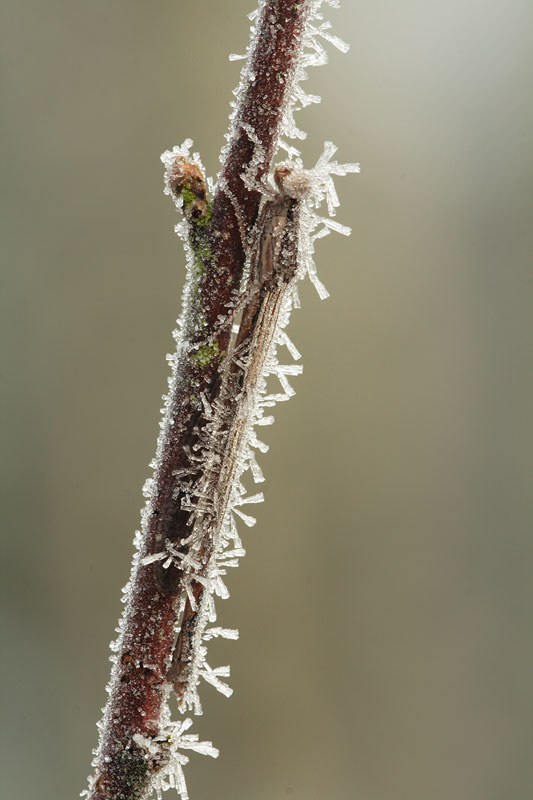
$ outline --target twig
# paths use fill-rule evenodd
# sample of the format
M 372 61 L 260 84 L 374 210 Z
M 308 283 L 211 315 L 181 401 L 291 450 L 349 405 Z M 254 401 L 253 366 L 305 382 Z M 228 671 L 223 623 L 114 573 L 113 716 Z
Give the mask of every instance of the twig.
M 167 188 L 181 207 L 185 218 L 182 228 L 190 263 L 181 326 L 152 479 L 146 486 L 147 500 L 131 580 L 126 593 L 126 609 L 118 630 L 115 662 L 108 690 L 110 695 L 100 727 L 100 740 L 87 795 L 88 800 L 141 800 L 175 783 L 184 800 L 187 796 L 182 773 L 186 748 L 216 756 L 215 748 L 186 733 L 191 721 L 171 722 L 167 700 L 172 686 L 176 689 L 180 710 L 199 710 L 196 686 L 200 674 L 227 694 L 231 692 L 221 680 L 228 668 L 210 669 L 206 663 L 204 641 L 218 635 L 234 638 L 234 632 L 205 626 L 213 618 L 212 593 L 225 594 L 221 575 L 243 552 L 229 513 L 243 503 L 239 480 L 253 424 L 264 416 L 257 409 L 257 393 L 262 391 L 265 371 L 272 370 L 287 388 L 286 374 L 299 369 L 279 367 L 271 353 L 279 340 L 293 347 L 282 330 L 290 309 L 293 281 L 306 268 L 317 283 L 312 262 L 313 239 L 341 226 L 318 217 L 311 207 L 325 196 L 336 205 L 330 176 L 357 169 L 328 162 L 335 148 L 326 148 L 321 170 L 303 180 L 298 157 L 276 174 L 280 194 L 264 202 L 266 181 L 283 122 L 295 93 L 296 81 L 301 78 L 303 44 L 312 42 L 311 63 L 321 63 L 323 49 L 308 32 L 321 0 L 264 0 L 260 9 L 216 193 L 211 204 L 198 158 L 189 156 L 190 141 L 165 156 Z M 306 239 L 302 246 L 298 216 L 306 217 Z M 221 553 L 228 537 L 234 537 L 234 550 Z M 304 191 L 309 195 L 305 207 L 298 202 Z M 310 236 L 319 221 L 326 226 Z M 323 24 L 322 36 L 332 39 Z

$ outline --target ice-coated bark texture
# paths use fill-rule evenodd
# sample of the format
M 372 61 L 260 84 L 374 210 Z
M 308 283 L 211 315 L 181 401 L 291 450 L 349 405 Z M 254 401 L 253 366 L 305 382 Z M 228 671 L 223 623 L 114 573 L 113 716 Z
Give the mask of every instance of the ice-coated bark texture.
M 172 369 L 152 474 L 143 489 L 146 499 L 135 544 L 131 578 L 124 591 L 125 607 L 112 648 L 113 666 L 97 749 L 86 795 L 89 800 L 141 800 L 175 786 L 184 800 L 188 797 L 183 772 L 187 749 L 216 757 L 217 749 L 189 733 L 190 717 L 172 721 L 168 699 L 175 688 L 180 712 L 202 713 L 198 687 L 203 679 L 229 697 L 229 667 L 211 667 L 207 660 L 207 643 L 215 637 L 237 638 L 237 631 L 216 626 L 215 597 L 228 597 L 224 575 L 244 554 L 236 523 L 255 524 L 247 507 L 262 500 L 262 493 L 248 494 L 243 482 L 247 470 L 255 483 L 264 480 L 255 453 L 267 451 L 256 430 L 273 422 L 270 408 L 294 394 L 288 378 L 302 371 L 297 363 L 281 364 L 277 353 L 284 347 L 294 360 L 300 355 L 285 332 L 293 308 L 299 306 L 296 281 L 308 274 L 322 297 L 327 294 L 317 277 L 313 256 L 315 240 L 334 230 L 347 234 L 349 230 L 330 219 L 338 203 L 331 176 L 358 170 L 358 165 L 341 165 L 330 160 L 336 148 L 328 142 L 315 168 L 305 172 L 298 150 L 286 140 L 304 137 L 294 124 L 293 111 L 320 98 L 305 93 L 299 83 L 307 78 L 306 68 L 328 61 L 320 38 L 346 50 L 321 17 L 322 0 L 263 0 L 252 18 L 251 38 L 222 155 L 222 167 L 211 202 L 205 195 L 200 157 L 190 152 L 191 140 L 163 155 L 167 193 L 173 195 L 185 218 L 176 226 L 188 256 L 182 313 L 175 332 L 176 352 L 168 358 Z M 284 147 L 289 159 L 281 195 L 268 176 L 277 146 Z M 172 174 L 177 159 L 191 167 L 178 193 L 173 190 Z M 252 292 L 258 262 L 274 264 L 275 277 L 263 276 L 257 293 Z M 326 200 L 329 217 L 319 217 L 317 209 Z M 271 387 L 272 376 L 277 379 L 280 388 Z M 274 209 L 268 222 L 264 210 Z

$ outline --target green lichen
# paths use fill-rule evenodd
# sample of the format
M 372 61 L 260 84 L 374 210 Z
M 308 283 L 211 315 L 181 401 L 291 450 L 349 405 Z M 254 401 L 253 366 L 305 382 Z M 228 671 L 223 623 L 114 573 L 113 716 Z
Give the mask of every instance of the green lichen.
M 191 245 L 194 255 L 194 266 L 196 277 L 199 279 L 203 278 L 206 268 L 213 258 L 213 254 L 208 242 L 202 237 L 195 237 L 191 236 L 190 239 Z
M 185 212 L 189 218 L 190 223 L 196 227 L 205 227 L 209 226 L 211 220 L 213 204 L 212 201 L 205 199 L 206 208 L 205 213 L 201 216 L 194 216 L 194 214 L 187 214 L 191 208 L 192 204 L 196 201 L 203 202 L 194 192 L 190 186 L 186 185 L 181 189 L 181 194 L 183 201 L 183 207 Z
M 195 326 L 203 327 L 207 324 L 204 305 L 205 301 L 201 288 L 205 281 L 208 273 L 215 263 L 216 255 L 211 248 L 210 235 L 210 224 L 212 219 L 213 203 L 206 198 L 203 192 L 198 190 L 193 184 L 182 184 L 179 190 L 183 201 L 182 209 L 187 222 L 188 242 L 192 256 L 191 263 L 192 278 L 190 310 L 195 321 Z M 206 366 L 218 352 L 218 345 L 214 346 L 209 345 L 200 348 L 192 357 L 200 367 Z
M 202 345 L 198 349 L 190 358 L 202 368 L 206 367 L 212 360 L 220 354 L 218 342 L 216 341 L 211 344 Z
M 138 747 L 135 747 L 121 752 L 119 756 L 118 772 L 121 776 L 121 781 L 123 785 L 127 787 L 128 795 L 129 800 L 141 800 L 145 797 L 147 785 L 150 777 L 150 764 L 148 758 L 148 754 Z
M 206 227 L 210 225 L 212 215 L 212 211 L 213 205 L 211 201 L 206 201 L 207 208 L 204 216 L 196 219 L 192 220 L 195 225 L 199 227 Z
M 186 211 L 194 201 L 196 199 L 195 195 L 189 186 L 184 186 L 182 190 L 181 189 L 181 193 L 183 200 L 183 206 Z
M 213 259 L 213 254 L 209 242 L 209 227 L 212 216 L 212 202 L 206 201 L 206 213 L 202 216 L 196 216 L 192 213 L 192 206 L 197 200 L 196 196 L 189 186 L 185 186 L 181 192 L 183 200 L 183 207 L 189 223 L 189 242 L 193 252 L 194 258 L 194 273 L 197 283 L 200 284 L 205 274 L 206 269 Z

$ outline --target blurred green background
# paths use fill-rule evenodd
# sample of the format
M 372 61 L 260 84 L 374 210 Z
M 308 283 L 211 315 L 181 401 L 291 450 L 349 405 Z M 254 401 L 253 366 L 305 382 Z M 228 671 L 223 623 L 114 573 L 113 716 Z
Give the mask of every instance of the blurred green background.
M 533 6 L 529 0 L 360 0 L 330 13 L 335 31 L 353 45 L 346 57 L 331 49 L 330 66 L 311 71 L 307 89 L 323 95 L 323 103 L 297 115 L 309 137 L 303 151 L 310 167 L 329 138 L 338 143 L 340 161 L 361 160 L 362 174 L 336 181 L 342 201 L 339 220 L 354 227 L 352 238 L 332 237 L 318 244 L 318 271 L 333 296 L 322 304 L 308 285 L 289 333 L 304 355 L 305 373 L 294 381 L 298 396 L 276 410 L 277 424 L 266 433 L 272 451 L 260 460 L 268 479 L 256 529 L 244 532 L 247 558 L 228 578 L 233 598 L 219 606 L 220 624 L 241 629 L 240 642 L 212 644 L 211 664 L 231 663 L 234 695 L 229 702 L 206 684 L 198 730 L 222 749 L 218 761 L 193 755 L 187 771 L 191 800 L 324 800 L 527 800 L 533 798 L 532 733 L 532 413 Z M 175 210 L 162 193 L 161 151 L 191 136 L 210 174 L 216 174 L 231 95 L 240 67 L 226 57 L 246 47 L 250 2 L 235 2 L 3 0 L 0 10 L 3 121 L 2 128 L 3 518 L 2 779 L 5 798 L 52 800 L 75 797 L 84 788 L 109 669 L 107 648 L 120 610 L 120 588 L 127 580 L 143 483 L 153 451 L 183 277 L 184 259 L 173 229 Z

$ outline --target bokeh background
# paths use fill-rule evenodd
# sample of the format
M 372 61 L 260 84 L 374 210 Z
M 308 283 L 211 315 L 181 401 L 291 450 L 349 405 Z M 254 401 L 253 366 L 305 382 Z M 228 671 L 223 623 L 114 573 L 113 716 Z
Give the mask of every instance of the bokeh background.
M 191 800 L 323 800 L 526 800 L 533 797 L 531 738 L 533 729 L 532 428 L 533 6 L 529 0 L 348 0 L 329 16 L 352 48 L 345 57 L 330 47 L 330 65 L 310 72 L 309 90 L 323 95 L 323 103 L 298 115 L 309 136 L 303 153 L 311 166 L 328 138 L 339 144 L 339 160 L 362 162 L 362 174 L 337 181 L 342 203 L 339 220 L 354 227 L 351 239 L 333 236 L 318 245 L 318 266 L 332 297 L 323 303 L 307 285 L 289 333 L 305 357 L 294 400 L 279 407 L 268 440 L 266 499 L 254 530 L 245 532 L 246 559 L 229 579 L 232 598 L 219 606 L 221 624 L 241 629 L 240 642 L 212 645 L 212 664 L 231 663 L 234 695 L 229 702 L 206 684 L 198 730 L 222 749 L 219 761 L 193 755 L 187 771 Z M 4 795 L 18 800 L 72 798 L 84 787 L 109 669 L 107 648 L 120 610 L 120 588 L 127 580 L 143 483 L 153 451 L 184 270 L 183 254 L 173 231 L 176 211 L 162 193 L 161 151 L 191 136 L 214 175 L 240 64 L 228 63 L 228 53 L 244 51 L 250 0 L 180 2 L 3 0 L 0 9 L 2 76 L 2 264 L 3 438 L 2 782 Z

